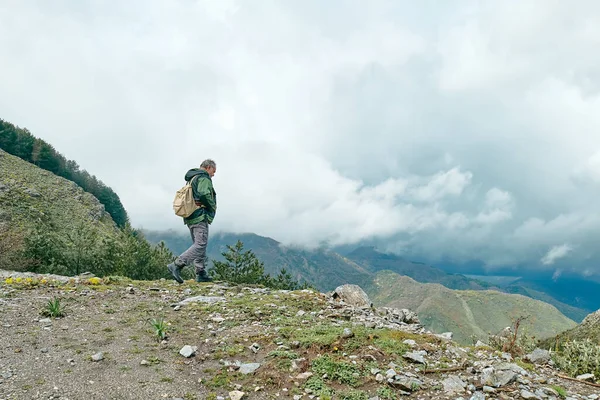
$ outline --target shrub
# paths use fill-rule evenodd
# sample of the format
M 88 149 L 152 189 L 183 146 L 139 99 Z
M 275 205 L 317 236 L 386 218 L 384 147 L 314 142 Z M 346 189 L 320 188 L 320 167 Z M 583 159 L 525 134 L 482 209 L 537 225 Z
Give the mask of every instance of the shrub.
M 595 375 L 596 379 L 600 378 L 600 346 L 588 339 L 582 341 L 574 340 L 570 342 L 566 342 L 561 352 L 554 353 L 553 359 L 557 367 L 573 377 L 581 374 L 592 373 Z

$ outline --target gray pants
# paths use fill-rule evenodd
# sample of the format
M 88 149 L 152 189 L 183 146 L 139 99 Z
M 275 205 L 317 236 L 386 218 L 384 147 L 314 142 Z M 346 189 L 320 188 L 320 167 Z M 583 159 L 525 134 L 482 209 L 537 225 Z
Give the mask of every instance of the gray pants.
M 179 256 L 175 263 L 179 266 L 194 265 L 195 273 L 198 274 L 205 274 L 206 253 L 209 230 L 208 223 L 205 221 L 197 224 L 189 225 L 190 232 L 193 243 L 186 251 Z

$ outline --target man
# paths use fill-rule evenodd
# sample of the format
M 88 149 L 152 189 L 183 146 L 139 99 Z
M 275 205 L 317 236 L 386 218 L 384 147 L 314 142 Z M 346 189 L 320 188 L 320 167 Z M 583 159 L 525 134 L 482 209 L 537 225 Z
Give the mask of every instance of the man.
M 186 182 L 191 181 L 193 196 L 196 203 L 200 208 L 195 211 L 188 217 L 183 219 L 184 224 L 188 226 L 192 238 L 193 244 L 172 263 L 166 266 L 178 283 L 184 283 L 180 275 L 181 270 L 184 266 L 193 264 L 195 269 L 196 282 L 211 282 L 206 271 L 206 251 L 208 239 L 209 227 L 215 217 L 217 205 L 216 197 L 216 193 L 213 187 L 212 178 L 216 171 L 216 165 L 213 160 L 208 159 L 203 161 L 199 168 L 190 169 L 185 175 Z

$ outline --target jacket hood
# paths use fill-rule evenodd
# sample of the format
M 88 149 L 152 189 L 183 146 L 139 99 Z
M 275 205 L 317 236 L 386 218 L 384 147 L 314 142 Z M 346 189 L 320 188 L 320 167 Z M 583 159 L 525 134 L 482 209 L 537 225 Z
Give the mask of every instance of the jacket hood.
M 189 182 L 194 176 L 198 175 L 202 175 L 207 178 L 210 179 L 208 172 L 203 169 L 198 168 L 194 168 L 187 171 L 184 178 L 186 182 Z

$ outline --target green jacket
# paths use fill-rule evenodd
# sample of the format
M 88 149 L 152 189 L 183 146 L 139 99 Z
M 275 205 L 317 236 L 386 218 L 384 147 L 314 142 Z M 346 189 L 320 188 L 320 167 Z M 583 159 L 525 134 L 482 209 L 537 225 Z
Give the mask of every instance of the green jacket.
M 185 176 L 185 180 L 189 181 L 193 178 L 192 184 L 193 196 L 197 203 L 204 206 L 195 211 L 188 217 L 183 219 L 184 224 L 189 225 L 196 224 L 200 222 L 207 221 L 209 225 L 212 223 L 216 214 L 217 204 L 216 193 L 213 186 L 211 177 L 209 175 L 204 169 L 194 168 L 188 171 Z

